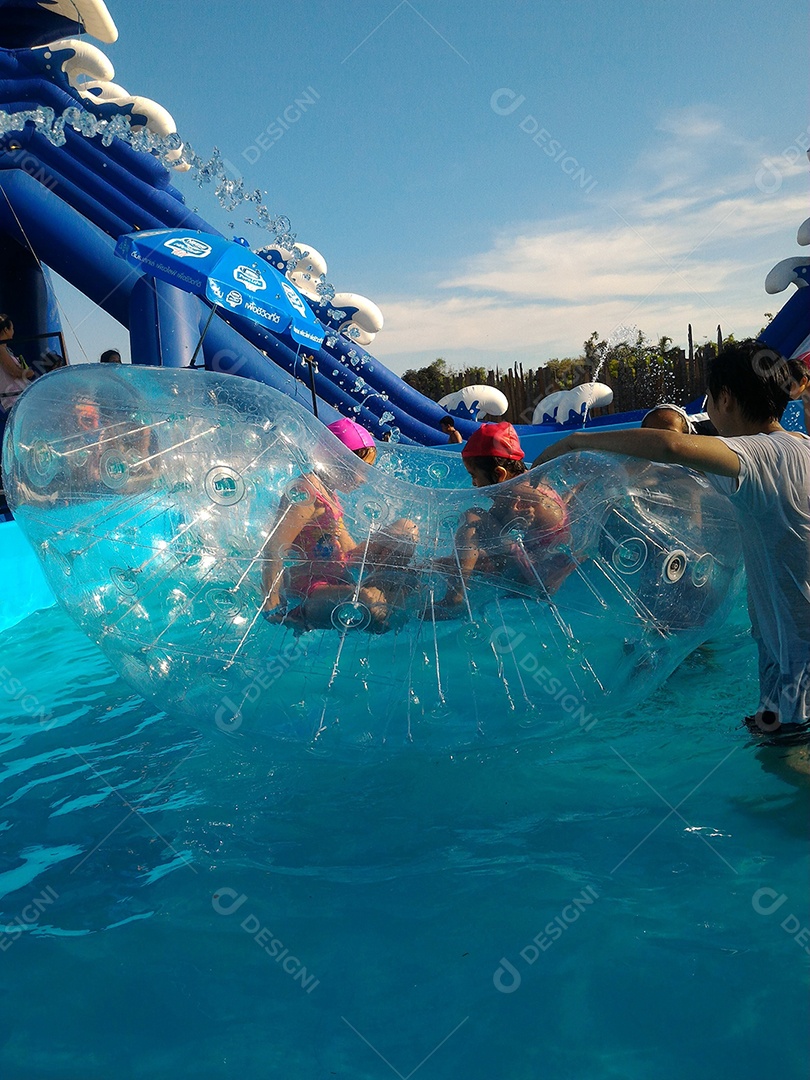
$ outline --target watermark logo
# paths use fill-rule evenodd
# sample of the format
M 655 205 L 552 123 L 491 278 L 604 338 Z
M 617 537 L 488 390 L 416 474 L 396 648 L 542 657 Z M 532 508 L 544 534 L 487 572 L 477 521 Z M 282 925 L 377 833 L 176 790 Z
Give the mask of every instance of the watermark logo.
M 319 94 L 312 86 L 308 86 L 305 90 L 256 136 L 253 143 L 248 146 L 242 151 L 242 155 L 247 162 L 252 165 L 258 161 L 264 152 L 270 150 L 272 146 L 281 140 L 284 136 L 320 98 Z
M 752 367 L 761 380 L 775 382 L 785 392 L 793 398 L 801 389 L 800 379 L 804 373 L 802 362 L 792 359 L 788 359 L 776 352 L 767 348 L 758 350 L 752 358 Z
M 503 625 L 492 632 L 489 639 L 490 644 L 498 656 L 512 655 L 519 670 L 525 675 L 530 676 L 532 682 L 556 702 L 565 714 L 577 720 L 582 730 L 589 731 L 597 724 L 597 719 L 587 712 L 581 699 L 569 686 L 554 675 L 541 662 L 533 651 L 526 649 L 518 651 L 526 640 L 526 635 Z
M 23 682 L 17 678 L 5 667 L 0 667 L 0 690 L 13 700 L 19 702 L 20 707 L 26 715 L 36 719 L 48 729 L 56 722 L 52 713 L 46 710 L 35 694 L 31 693 Z
M 586 193 L 592 193 L 598 182 L 587 173 L 584 167 L 570 151 L 544 127 L 533 114 L 526 112 L 518 122 L 519 129 L 531 138 L 532 142 L 540 148 L 546 156 L 558 164 L 562 172 L 569 176 L 573 182 L 578 182 L 581 189 Z M 526 95 L 519 95 L 510 88 L 503 87 L 495 90 L 490 97 L 490 107 L 498 116 L 513 116 L 526 102 Z
M 301 961 L 268 927 L 264 926 L 255 914 L 249 913 L 240 922 L 241 929 L 250 936 L 263 951 L 309 994 L 316 989 L 320 981 L 314 974 L 309 973 Z M 248 899 L 247 895 L 228 887 L 224 887 L 217 890 L 212 897 L 212 907 L 217 914 L 229 917 L 240 911 Z
M 163 246 L 171 250 L 173 254 L 180 258 L 193 258 L 198 259 L 208 257 L 212 252 L 212 247 L 208 244 L 193 237 L 182 237 L 178 238 L 172 238 L 165 242 Z
M 286 644 L 278 653 L 268 658 L 266 662 L 266 669 L 255 676 L 253 680 L 244 687 L 240 695 L 240 704 L 235 703 L 230 696 L 224 694 L 214 714 L 214 722 L 219 729 L 228 734 L 235 733 L 241 726 L 244 718 L 242 710 L 246 704 L 253 704 L 300 659 L 306 656 L 307 651 L 301 639 Z
M 530 967 L 578 920 L 585 909 L 590 906 L 600 897 L 592 886 L 586 886 L 579 896 L 573 898 L 554 919 L 532 938 L 530 942 L 521 949 L 519 955 L 524 964 Z M 498 992 L 509 995 L 519 989 L 523 978 L 519 966 L 504 956 L 499 960 L 499 966 L 493 974 L 493 984 Z
M 58 187 L 58 181 L 42 164 L 37 158 L 12 139 L 6 146 L 0 143 L 0 153 L 4 154 L 4 163 L 12 165 L 30 176 L 47 189 L 54 190 Z
M 53 888 L 48 885 L 39 896 L 35 898 L 15 917 L 13 921 L 0 929 L 0 952 L 6 953 L 18 938 L 27 930 L 31 929 L 39 920 L 44 910 L 60 898 Z
M 755 185 L 763 194 L 772 195 L 779 191 L 783 183 L 784 175 L 793 169 L 801 157 L 810 150 L 810 125 L 804 131 L 799 134 L 789 146 L 785 148 L 780 156 L 774 159 L 766 158 L 755 175 Z
M 754 911 L 758 914 L 766 917 L 770 917 L 780 911 L 788 901 L 787 895 L 767 886 L 758 889 L 753 893 L 751 901 Z M 804 926 L 795 914 L 790 913 L 780 920 L 779 925 L 784 932 L 790 935 L 803 951 L 810 956 L 810 927 Z

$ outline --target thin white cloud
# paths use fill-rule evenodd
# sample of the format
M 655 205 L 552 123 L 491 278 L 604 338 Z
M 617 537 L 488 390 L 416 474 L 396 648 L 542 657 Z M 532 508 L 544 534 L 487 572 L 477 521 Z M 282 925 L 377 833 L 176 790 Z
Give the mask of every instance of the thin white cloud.
M 773 264 L 790 254 L 796 228 L 806 215 L 807 197 L 796 160 L 771 159 L 779 178 L 759 173 L 765 160 L 760 148 L 728 128 L 713 109 L 691 109 L 669 114 L 661 120 L 653 144 L 629 167 L 622 191 L 583 203 L 581 213 L 564 221 L 538 221 L 497 239 L 491 247 L 456 267 L 438 268 L 437 289 L 431 297 L 379 297 L 387 327 L 375 342 L 375 352 L 384 359 L 427 352 L 448 356 L 460 350 L 523 356 L 536 349 L 538 362 L 551 356 L 576 354 L 593 328 L 606 335 L 618 324 L 635 323 L 650 336 L 685 334 L 687 322 L 704 326 L 703 335 L 712 337 L 716 324 L 738 335 L 756 332 L 763 323 L 762 311 L 782 305 L 764 293 L 764 277 Z

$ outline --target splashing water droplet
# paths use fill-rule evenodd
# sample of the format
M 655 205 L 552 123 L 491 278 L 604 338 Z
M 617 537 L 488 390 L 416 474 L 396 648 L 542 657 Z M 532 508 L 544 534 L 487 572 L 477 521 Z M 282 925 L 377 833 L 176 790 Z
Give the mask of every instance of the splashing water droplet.
M 102 146 L 109 147 L 117 139 L 139 152 L 155 155 L 167 168 L 186 165 L 199 188 L 213 184 L 216 198 L 225 211 L 233 211 L 245 204 L 255 205 L 255 217 L 244 218 L 246 222 L 273 233 L 277 244 L 291 252 L 290 270 L 310 253 L 296 245 L 296 235 L 292 233 L 290 219 L 283 215 L 275 216 L 263 203 L 264 192 L 258 189 L 246 190 L 241 175 L 224 161 L 218 148 L 214 147 L 209 161 L 203 160 L 177 131 L 162 136 L 149 129 L 143 116 L 136 113 L 133 118 L 125 110 L 131 106 L 121 106 L 122 111 L 110 113 L 112 104 L 85 100 L 80 104 L 69 105 L 58 118 L 53 109 L 45 106 L 9 113 L 0 108 L 0 134 L 23 130 L 28 122 L 55 147 L 66 144 L 65 129 L 66 125 L 88 138 L 100 138 Z M 322 274 L 314 283 L 321 304 L 328 304 L 335 295 L 335 289 Z M 104 116 L 92 112 L 94 104 L 104 108 Z M 334 348 L 337 338 L 328 338 L 325 344 Z M 308 271 L 305 280 L 313 281 Z M 232 230 L 236 225 L 231 222 L 227 227 Z

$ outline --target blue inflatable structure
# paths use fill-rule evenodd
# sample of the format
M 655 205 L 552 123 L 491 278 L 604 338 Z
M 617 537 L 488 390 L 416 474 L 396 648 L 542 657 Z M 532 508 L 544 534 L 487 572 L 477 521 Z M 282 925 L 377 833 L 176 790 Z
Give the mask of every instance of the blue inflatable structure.
M 188 209 L 172 182 L 169 167 L 183 167 L 182 146 L 169 113 L 154 101 L 131 95 L 112 81 L 113 69 L 102 52 L 77 34 L 91 33 L 104 43 L 114 41 L 118 32 L 102 0 L 75 0 L 44 5 L 35 0 L 0 0 L 0 310 L 14 311 L 17 338 L 57 333 L 59 326 L 45 267 L 53 269 L 130 330 L 132 357 L 138 365 L 187 366 L 211 313 L 205 301 L 132 269 L 114 256 L 117 240 L 131 232 L 167 228 L 212 232 L 211 226 Z M 309 350 L 313 363 L 306 363 L 300 342 L 218 309 L 202 348 L 208 370 L 244 375 L 267 384 L 308 406 L 311 379 L 321 418 L 328 422 L 340 415 L 352 416 L 379 437 L 392 432 L 404 441 L 434 446 L 444 440 L 437 426 L 445 410 L 415 391 L 366 352 L 359 341 L 338 332 L 336 326 L 353 312 L 354 294 L 343 294 L 347 311 L 334 311 L 327 302 L 314 307 L 329 329 L 322 347 Z M 767 343 L 790 354 L 810 331 L 810 290 L 799 289 L 766 331 Z M 240 187 L 210 163 L 196 162 L 201 172 L 211 172 L 227 198 L 238 200 Z M 262 251 L 276 266 L 284 264 L 284 219 L 275 230 L 280 240 Z M 460 419 L 457 425 L 465 437 L 474 427 L 473 421 Z M 300 261 L 298 278 L 306 278 L 306 260 Z M 540 446 L 528 444 L 530 455 Z M 537 427 L 520 432 L 535 435 Z

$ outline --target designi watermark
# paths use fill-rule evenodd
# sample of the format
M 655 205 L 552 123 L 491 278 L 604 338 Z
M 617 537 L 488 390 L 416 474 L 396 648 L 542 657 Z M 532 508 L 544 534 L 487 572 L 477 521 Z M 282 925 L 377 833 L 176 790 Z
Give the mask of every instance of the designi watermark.
M 537 655 L 528 648 L 514 658 L 518 669 L 546 694 L 554 700 L 565 714 L 578 721 L 580 728 L 585 731 L 590 731 L 598 722 L 597 718 L 587 712 L 580 698 L 570 687 L 555 676 L 543 665 Z M 502 626 L 493 631 L 489 640 L 496 654 L 501 655 L 515 654 L 518 649 L 527 639 L 525 633 L 515 631 L 513 628 Z
M 0 142 L 0 153 L 4 154 L 5 163 L 12 165 L 29 175 L 43 186 L 54 191 L 58 186 L 58 181 L 43 165 L 39 160 L 22 146 L 12 137 Z
M 789 146 L 785 148 L 777 158 L 765 158 L 755 176 L 756 187 L 764 194 L 769 195 L 774 194 L 780 190 L 786 172 L 794 167 L 801 157 L 810 150 L 810 125 L 800 132 Z
M 0 952 L 6 953 L 25 931 L 30 930 L 39 920 L 44 910 L 59 899 L 59 895 L 51 886 L 47 886 L 40 895 L 27 904 L 11 923 L 7 924 L 0 929 Z
M 299 639 L 286 645 L 277 653 L 267 658 L 265 670 L 256 675 L 242 690 L 238 704 L 228 695 L 223 696 L 214 714 L 215 725 L 222 731 L 231 734 L 236 732 L 241 726 L 243 719 L 243 709 L 246 703 L 253 704 L 280 678 L 287 672 L 294 663 L 306 655 L 307 649 Z
M 271 959 L 283 969 L 308 994 L 312 993 L 321 982 L 314 975 L 309 973 L 299 958 L 292 954 L 289 948 L 266 927 L 256 915 L 251 913 L 245 916 L 240 923 L 241 927 Z M 246 895 L 228 887 L 217 889 L 212 898 L 212 906 L 219 915 L 231 916 L 241 909 L 248 899 Z
M 594 887 L 589 885 L 556 916 L 521 949 L 519 955 L 526 966 L 530 967 L 579 919 L 583 911 L 600 898 Z M 518 990 L 522 982 L 522 975 L 519 967 L 503 955 L 499 962 L 499 966 L 493 974 L 493 982 L 495 989 L 504 994 L 511 994 Z
M 757 914 L 769 917 L 781 910 L 788 901 L 787 895 L 769 887 L 761 887 L 753 893 L 751 901 L 753 909 Z M 793 938 L 802 950 L 810 956 L 810 927 L 803 925 L 795 914 L 790 913 L 780 920 L 779 924 L 783 931 Z
M 56 722 L 53 713 L 46 710 L 38 698 L 27 687 L 22 681 L 17 678 L 5 667 L 0 667 L 0 690 L 13 700 L 19 702 L 20 707 L 25 714 L 37 720 L 48 729 Z
M 581 189 L 586 193 L 591 193 L 597 185 L 597 181 L 586 172 L 585 168 L 569 150 L 543 126 L 533 114 L 526 112 L 518 123 L 519 129 L 531 138 L 531 141 L 541 149 L 545 155 L 558 164 L 562 172 L 569 176 L 572 182 L 578 182 Z M 507 87 L 500 87 L 493 92 L 490 99 L 490 107 L 498 116 L 511 116 L 526 103 L 526 97 Z
M 316 105 L 320 98 L 320 94 L 311 86 L 307 86 L 304 91 L 260 132 L 254 138 L 254 142 L 245 148 L 242 152 L 242 156 L 250 165 L 254 165 L 264 153 L 268 151 L 283 138 L 287 131 L 298 122 L 307 111 Z

